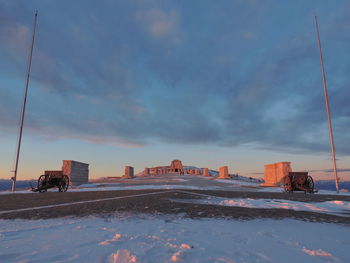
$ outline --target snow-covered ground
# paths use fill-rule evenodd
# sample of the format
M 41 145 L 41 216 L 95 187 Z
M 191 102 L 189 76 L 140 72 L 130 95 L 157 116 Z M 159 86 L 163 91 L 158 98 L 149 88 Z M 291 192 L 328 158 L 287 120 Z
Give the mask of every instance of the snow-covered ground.
M 223 190 L 219 187 L 215 186 L 202 187 L 190 185 L 166 185 L 168 184 L 160 185 L 144 185 L 122 186 L 124 185 L 118 186 L 109 186 L 105 184 L 101 184 L 101 187 L 97 184 L 90 185 L 86 184 L 84 186 L 74 187 L 69 189 L 69 192 L 76 192 L 99 191 L 109 191 L 132 190 L 164 190 L 177 189 L 200 190 Z M 19 194 L 34 193 L 30 190 L 24 190 L 20 191 L 16 191 L 16 194 Z M 12 192 L 8 191 L 1 191 L 0 194 L 13 194 Z M 48 191 L 57 192 L 57 188 L 53 189 L 49 189 Z
M 222 184 L 227 184 L 227 186 L 217 185 L 207 185 L 203 186 L 191 184 L 160 184 L 162 183 L 156 185 L 150 184 L 128 185 L 112 183 L 100 183 L 85 184 L 77 187 L 73 187 L 69 188 L 68 192 L 75 192 L 98 191 L 109 191 L 132 190 L 157 190 L 176 189 L 199 190 L 221 190 L 225 191 L 236 190 L 248 191 L 271 192 L 282 193 L 285 189 L 278 187 L 261 187 L 254 183 L 243 182 L 232 180 L 215 180 Z M 350 192 L 342 192 L 336 193 L 335 191 L 327 190 L 319 190 L 317 194 L 334 195 L 350 195 Z M 16 194 L 21 194 L 34 193 L 29 189 L 25 190 L 16 191 Z M 9 191 L 0 191 L 0 195 L 3 194 L 14 194 L 8 190 Z M 57 192 L 57 188 L 54 188 L 47 191 Z
M 246 191 L 273 192 L 284 192 L 284 189 L 279 187 L 262 187 L 259 183 L 250 181 L 247 179 L 219 179 L 212 177 L 196 176 L 192 175 L 178 176 L 168 176 L 160 175 L 162 176 L 141 177 L 130 179 L 119 179 L 117 180 L 101 179 L 96 182 L 89 183 L 74 187 L 69 188 L 69 192 L 100 191 L 136 190 L 155 189 L 153 190 L 166 189 L 178 189 L 201 190 Z M 335 191 L 327 190 L 320 190 L 317 194 L 337 194 Z M 17 191 L 15 193 L 33 193 L 30 189 Z M 350 192 L 341 192 L 337 195 L 350 195 Z M 0 191 L 0 194 L 8 194 L 12 192 L 8 191 Z M 53 189 L 49 189 L 49 191 L 57 191 L 57 187 Z
M 146 262 L 154 263 L 162 262 L 262 262 L 275 262 L 280 263 L 287 262 L 349 262 L 349 249 L 350 245 L 349 228 L 343 225 L 314 223 L 292 220 L 260 220 L 242 221 L 218 219 L 205 219 L 197 220 L 175 217 L 127 216 L 118 216 L 113 217 L 99 218 L 93 217 L 74 219 L 57 219 L 30 221 L 16 220 L 0 220 L 0 258 L 2 263 L 11 262 Z
M 286 209 L 298 211 L 304 211 L 322 213 L 336 215 L 346 216 L 350 216 L 350 202 L 337 200 L 322 202 L 312 202 L 312 203 L 278 199 L 262 199 L 240 198 L 226 198 L 220 197 L 201 194 L 195 194 L 202 197 L 204 199 L 173 199 L 173 201 L 184 203 L 192 203 L 209 205 L 230 206 L 251 208 L 280 209 Z

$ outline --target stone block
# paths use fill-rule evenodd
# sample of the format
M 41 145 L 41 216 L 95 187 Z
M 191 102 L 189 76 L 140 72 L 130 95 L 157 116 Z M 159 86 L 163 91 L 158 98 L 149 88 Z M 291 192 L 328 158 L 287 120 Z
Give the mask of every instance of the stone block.
M 74 186 L 74 185 L 78 185 L 86 183 L 88 183 L 89 171 L 89 164 L 84 163 L 71 160 L 63 160 L 62 169 L 63 174 L 67 175 L 68 176 L 70 180 L 70 184 Z
M 220 167 L 219 170 L 219 178 L 224 179 L 230 178 L 228 172 L 228 166 L 222 166 L 224 167 Z
M 130 166 L 125 166 L 125 169 L 124 178 L 134 178 L 134 168 Z
M 150 174 L 150 168 L 145 168 L 144 173 L 145 176 L 149 176 Z
M 278 163 L 268 164 L 264 166 L 265 170 L 264 171 L 265 182 L 262 186 L 278 186 L 281 184 L 281 180 L 290 172 L 292 172 L 291 163 L 289 162 L 280 162 Z
M 209 171 L 209 169 L 207 168 L 203 168 L 203 176 L 210 176 Z

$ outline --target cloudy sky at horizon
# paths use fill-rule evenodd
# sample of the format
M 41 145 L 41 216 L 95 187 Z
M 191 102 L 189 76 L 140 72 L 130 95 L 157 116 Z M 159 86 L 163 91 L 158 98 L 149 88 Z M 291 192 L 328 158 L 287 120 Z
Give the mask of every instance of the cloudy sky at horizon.
M 263 164 L 280 161 L 291 161 L 295 170 L 324 171 L 323 178 L 331 175 L 330 148 L 314 22 L 314 14 L 319 17 L 336 147 L 343 178 L 349 179 L 350 157 L 350 106 L 349 74 L 350 66 L 350 1 L 279 1 L 275 0 L 179 1 L 132 0 L 128 1 L 49 1 L 0 0 L 0 178 L 8 178 L 12 168 L 20 107 L 23 94 L 24 82 L 34 9 L 39 9 L 37 36 L 35 45 L 21 157 L 22 178 L 36 178 L 43 170 L 60 168 L 62 159 L 73 159 L 91 163 L 92 177 L 121 174 L 124 165 L 134 165 L 138 171 L 147 166 L 167 164 L 176 157 L 186 164 L 214 168 L 224 164 L 230 166 L 231 171 L 249 174 L 263 171 Z

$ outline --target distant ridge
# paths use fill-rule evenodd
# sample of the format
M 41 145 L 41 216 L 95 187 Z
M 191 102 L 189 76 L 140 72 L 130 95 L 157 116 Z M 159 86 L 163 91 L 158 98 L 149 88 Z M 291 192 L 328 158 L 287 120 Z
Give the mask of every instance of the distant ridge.
M 335 180 L 317 180 L 319 181 L 315 181 L 315 188 L 318 189 L 329 190 L 336 191 L 336 187 L 334 181 Z M 349 191 L 350 191 L 350 181 L 339 181 L 339 190 L 345 189 Z
M 30 187 L 30 183 L 31 183 L 35 186 L 37 182 L 38 181 L 33 179 L 31 180 L 18 180 L 16 183 L 16 189 L 20 190 L 21 189 L 29 189 Z M 10 191 L 11 189 L 12 184 L 12 180 L 6 179 L 0 179 L 0 191 Z

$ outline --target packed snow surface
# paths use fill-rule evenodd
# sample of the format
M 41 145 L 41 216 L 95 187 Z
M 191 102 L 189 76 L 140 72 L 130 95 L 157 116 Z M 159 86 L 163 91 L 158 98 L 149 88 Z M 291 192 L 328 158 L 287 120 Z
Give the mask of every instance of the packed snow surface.
M 225 198 L 214 196 L 199 194 L 204 199 L 173 199 L 173 201 L 184 203 L 192 203 L 210 205 L 227 206 L 244 207 L 248 208 L 281 209 L 288 209 L 298 211 L 304 211 L 322 213 L 345 216 L 350 216 L 350 202 L 346 201 L 341 201 L 337 200 L 321 202 L 302 202 L 280 199 L 262 199 L 240 198 Z
M 324 224 L 290 220 L 263 220 L 259 219 L 248 221 L 227 220 L 223 219 L 207 219 L 195 220 L 169 216 L 165 217 L 137 216 L 116 216 L 101 218 L 92 217 L 76 219 L 72 218 L 29 221 L 17 220 L 0 220 L 0 241 L 1 245 L 0 256 L 1 262 L 120 262 L 148 262 L 152 263 L 161 262 L 261 262 L 293 263 L 298 262 L 349 262 L 348 250 L 350 246 L 349 227 L 333 224 Z

